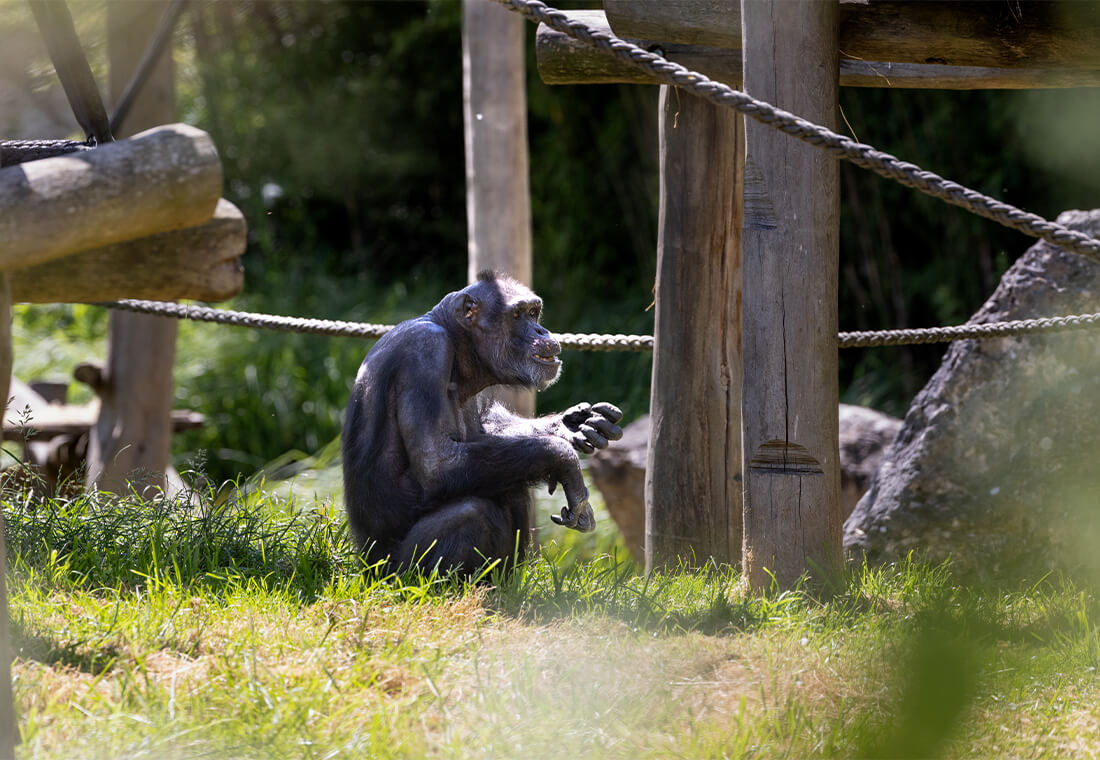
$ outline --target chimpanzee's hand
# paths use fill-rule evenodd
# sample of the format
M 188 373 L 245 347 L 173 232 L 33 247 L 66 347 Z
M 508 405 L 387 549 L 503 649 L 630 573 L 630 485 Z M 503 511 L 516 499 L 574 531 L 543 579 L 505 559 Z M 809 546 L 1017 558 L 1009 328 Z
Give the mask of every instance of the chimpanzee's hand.
M 558 451 L 561 458 L 561 465 L 555 474 L 551 476 L 548 483 L 551 495 L 560 482 L 568 504 L 561 509 L 560 515 L 550 515 L 553 523 L 584 532 L 595 530 L 595 518 L 589 502 L 589 494 L 584 482 L 577 453 L 570 447 L 567 441 L 557 437 L 550 437 L 553 448 Z
M 622 419 L 622 411 L 610 403 L 601 402 L 594 405 L 580 403 L 562 413 L 562 423 L 566 431 L 564 436 L 579 453 L 590 454 L 595 450 L 606 448 L 611 440 L 619 440 L 624 433 L 617 423 Z
M 567 491 L 567 506 L 562 508 L 560 516 L 551 514 L 551 520 L 556 524 L 571 528 L 581 532 L 589 532 L 595 529 L 595 517 L 588 499 L 587 489 L 584 489 L 584 497 L 577 502 L 569 499 Z

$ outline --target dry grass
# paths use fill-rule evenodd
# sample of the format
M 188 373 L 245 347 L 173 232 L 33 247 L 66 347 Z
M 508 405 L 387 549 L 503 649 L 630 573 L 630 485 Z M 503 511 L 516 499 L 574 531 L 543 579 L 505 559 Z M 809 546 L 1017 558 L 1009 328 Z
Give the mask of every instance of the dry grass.
M 11 605 L 16 632 L 15 682 L 26 758 L 504 758 L 831 757 L 836 756 L 1093 757 L 1100 658 L 1096 599 L 1071 585 L 1044 584 L 1014 592 L 960 588 L 945 571 L 911 565 L 853 572 L 846 589 L 826 599 L 805 591 L 745 598 L 735 574 L 711 570 L 645 578 L 608 559 L 577 563 L 545 557 L 495 586 L 467 587 L 446 579 L 382 576 L 332 552 L 325 514 L 296 522 L 273 504 L 270 518 L 209 513 L 202 525 L 172 513 L 151 517 L 138 506 L 115 505 L 113 512 L 56 508 L 50 524 L 8 508 L 13 557 Z M 99 518 L 130 534 L 106 547 Z M 43 542 L 64 551 L 41 552 Z

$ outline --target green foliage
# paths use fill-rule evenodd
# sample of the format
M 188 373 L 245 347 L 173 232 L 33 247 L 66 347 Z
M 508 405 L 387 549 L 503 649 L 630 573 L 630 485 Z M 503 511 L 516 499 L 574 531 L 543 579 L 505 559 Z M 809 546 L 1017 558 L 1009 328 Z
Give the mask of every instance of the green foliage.
M 40 568 L 57 582 L 85 588 L 141 587 L 163 581 L 179 585 L 224 584 L 230 577 L 263 579 L 277 585 L 292 583 L 300 595 L 317 596 L 340 566 L 351 562 L 343 516 L 319 509 L 298 512 L 275 500 L 252 497 L 237 491 L 228 499 L 216 500 L 213 491 L 188 493 L 180 500 L 145 501 L 132 496 L 120 498 L 94 492 L 72 499 L 39 500 L 9 493 L 4 505 L 9 552 L 28 565 Z
M 245 293 L 233 306 L 284 314 L 388 322 L 420 313 L 465 281 L 466 258 L 459 3 L 446 0 L 407 2 L 208 2 L 192 2 L 176 41 L 182 117 L 212 132 L 225 166 L 226 195 L 245 211 L 250 227 Z M 656 88 L 599 85 L 548 87 L 538 80 L 529 32 L 527 89 L 536 288 L 547 302 L 547 325 L 560 332 L 651 333 L 656 230 Z M 841 93 L 844 120 L 858 138 L 1012 203 L 1051 217 L 1063 208 L 1095 206 L 1099 133 L 1092 126 L 1100 101 L 1097 91 L 957 92 L 846 88 Z M 177 403 L 207 413 L 210 425 L 181 437 L 176 450 L 180 464 L 201 462 L 213 480 L 234 479 L 290 451 L 315 452 L 335 438 L 350 382 L 368 345 L 356 341 L 291 336 L 206 326 L 182 328 Z M 999 275 L 1031 241 L 1013 232 L 843 164 L 840 303 L 841 329 L 909 327 L 962 322 L 995 287 Z M 16 368 L 22 378 L 68 374 L 74 362 L 102 354 L 102 311 L 40 306 L 17 313 Z M 841 352 L 842 398 L 900 414 L 940 361 L 942 345 Z M 540 409 L 555 410 L 581 399 L 614 401 L 633 419 L 647 410 L 651 362 L 648 354 L 575 352 L 567 355 L 564 379 L 540 397 Z M 103 56 L 95 4 L 77 13 L 81 31 L 98 62 Z

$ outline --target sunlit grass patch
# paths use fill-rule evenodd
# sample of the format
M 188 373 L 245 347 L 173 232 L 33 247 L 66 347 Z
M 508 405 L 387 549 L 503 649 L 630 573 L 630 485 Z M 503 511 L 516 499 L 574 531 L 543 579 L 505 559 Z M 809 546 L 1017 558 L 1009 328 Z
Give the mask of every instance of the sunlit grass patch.
M 190 503 L 152 502 L 94 494 L 67 500 L 1 498 L 10 542 L 10 599 L 17 658 L 13 669 L 26 757 L 137 758 L 252 757 L 659 758 L 866 756 L 1062 756 L 1087 752 L 1097 714 L 1100 606 L 1090 591 L 1051 577 L 1019 590 L 960 586 L 946 566 L 928 567 L 909 561 L 886 567 L 855 567 L 828 593 L 809 585 L 752 597 L 734 569 L 714 566 L 643 575 L 612 541 L 609 554 L 590 543 L 546 541 L 543 552 L 507 576 L 490 567 L 480 584 L 429 573 L 389 574 L 349 551 L 342 518 L 333 504 L 270 494 L 253 487 L 195 494 Z

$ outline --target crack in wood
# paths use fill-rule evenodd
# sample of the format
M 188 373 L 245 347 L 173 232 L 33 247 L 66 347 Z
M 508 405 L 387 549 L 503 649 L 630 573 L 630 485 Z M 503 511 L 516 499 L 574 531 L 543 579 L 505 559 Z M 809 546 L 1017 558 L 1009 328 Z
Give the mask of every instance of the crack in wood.
M 824 474 L 821 464 L 812 456 L 807 448 L 796 443 L 779 440 L 772 440 L 764 443 L 759 447 L 751 458 L 749 466 L 752 471 L 759 474 L 807 476 Z

